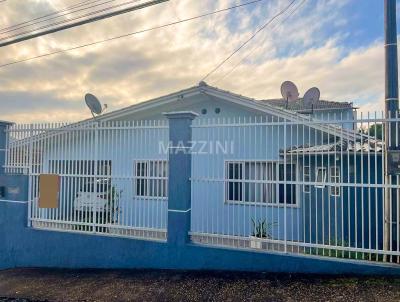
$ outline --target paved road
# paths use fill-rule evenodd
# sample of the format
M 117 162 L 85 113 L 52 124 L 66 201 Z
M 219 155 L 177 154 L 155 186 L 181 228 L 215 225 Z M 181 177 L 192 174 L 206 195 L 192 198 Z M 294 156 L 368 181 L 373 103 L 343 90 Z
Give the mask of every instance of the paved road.
M 61 270 L 39 269 L 16 269 L 0 271 L 0 301 L 21 301 L 25 302 L 38 301 L 206 301 L 356 301 L 400 301 L 400 278 L 335 277 L 263 274 L 229 273 L 154 271 L 96 270 Z

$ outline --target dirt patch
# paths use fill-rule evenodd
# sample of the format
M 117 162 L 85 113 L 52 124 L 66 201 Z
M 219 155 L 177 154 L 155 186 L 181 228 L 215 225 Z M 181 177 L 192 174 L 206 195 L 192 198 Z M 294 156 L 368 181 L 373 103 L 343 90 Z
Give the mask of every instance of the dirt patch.
M 0 271 L 0 297 L 0 301 L 108 301 L 236 301 L 387 301 L 400 301 L 400 278 L 335 277 L 296 275 L 213 272 L 140 271 L 122 270 L 65 270 L 43 269 L 14 269 Z

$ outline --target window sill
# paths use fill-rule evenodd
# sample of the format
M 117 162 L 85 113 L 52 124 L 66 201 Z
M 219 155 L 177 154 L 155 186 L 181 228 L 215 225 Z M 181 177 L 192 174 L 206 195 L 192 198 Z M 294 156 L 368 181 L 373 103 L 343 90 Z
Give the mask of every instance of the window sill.
M 299 204 L 286 204 L 274 203 L 267 203 L 251 202 L 233 201 L 225 201 L 224 204 L 227 205 L 233 205 L 252 206 L 273 207 L 280 208 L 298 208 L 300 207 Z
M 133 196 L 133 199 L 144 200 L 156 200 L 167 201 L 168 199 L 168 197 L 164 197 L 148 196 Z

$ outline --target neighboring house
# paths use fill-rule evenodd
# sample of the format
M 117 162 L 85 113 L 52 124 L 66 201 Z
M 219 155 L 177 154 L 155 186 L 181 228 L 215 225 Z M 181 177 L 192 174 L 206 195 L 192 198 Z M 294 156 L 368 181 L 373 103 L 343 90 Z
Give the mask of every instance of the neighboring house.
M 264 219 L 270 222 L 268 234 L 269 239 L 318 244 L 326 244 L 331 239 L 357 247 L 362 228 L 370 235 L 372 228 L 376 229 L 369 241 L 370 247 L 381 241 L 382 213 L 378 213 L 377 201 L 382 189 L 369 189 L 355 187 L 349 184 L 368 182 L 382 183 L 382 155 L 382 143 L 358 132 L 354 104 L 324 101 L 319 101 L 306 108 L 301 99 L 292 103 L 282 100 L 255 100 L 210 86 L 202 82 L 197 86 L 108 113 L 93 119 L 70 125 L 62 132 L 64 136 L 58 144 L 55 138 L 49 143 L 49 137 L 60 135 L 49 130 L 31 137 L 40 155 L 34 176 L 43 173 L 55 173 L 70 177 L 81 176 L 80 180 L 68 183 L 61 201 L 67 213 L 80 205 L 76 198 L 92 191 L 82 179 L 96 175 L 104 181 L 108 181 L 122 193 L 119 197 L 118 218 L 119 225 L 162 230 L 166 228 L 166 209 L 168 174 L 168 158 L 166 153 L 161 151 L 168 143 L 168 131 L 164 112 L 191 111 L 198 114 L 192 125 L 192 141 L 213 143 L 213 147 L 206 146 L 207 152 L 200 152 L 201 144 L 193 145 L 192 170 L 192 234 L 207 234 L 241 238 L 249 237 L 253 231 L 252 220 L 257 221 Z M 69 129 L 82 127 L 93 121 L 105 127 L 97 136 L 68 133 Z M 56 217 L 51 210 L 32 208 L 32 216 L 39 221 Z M 135 216 L 135 209 L 146 209 L 146 216 L 142 218 Z M 372 151 L 376 156 L 366 162 L 364 155 Z M 371 225 L 371 215 L 379 216 Z M 215 152 L 217 143 L 221 143 L 219 152 Z M 107 132 L 107 125 L 117 126 Z M 74 214 L 64 213 L 64 218 Z M 155 130 L 145 133 L 146 128 Z M 363 202 L 353 200 L 357 200 L 364 196 Z M 363 237 L 363 248 L 367 244 Z M 363 223 L 357 223 L 357 216 Z M 153 219 L 161 215 L 163 219 Z
M 347 123 L 343 123 L 342 126 L 347 129 L 355 129 L 354 118 L 356 115 L 356 109 L 352 103 L 344 102 L 338 102 L 322 100 L 306 105 L 302 99 L 295 101 L 289 102 L 285 100 L 281 99 L 272 99 L 270 100 L 263 100 L 261 101 L 273 106 L 292 111 L 302 114 L 311 116 L 316 119 L 327 121 L 331 120 L 336 122 L 339 121 L 348 121 Z
M 353 139 L 337 139 L 326 144 L 319 144 L 315 146 L 300 146 L 287 149 L 285 155 L 291 157 L 295 157 L 297 162 L 301 163 L 302 172 L 305 183 L 310 182 L 315 184 L 302 186 L 303 227 L 305 231 L 302 239 L 306 242 L 318 242 L 325 245 L 340 245 L 359 248 L 383 250 L 384 209 L 383 205 L 384 189 L 382 185 L 384 178 L 384 147 L 382 141 L 366 136 Z M 397 250 L 398 223 L 398 211 L 396 202 L 392 202 L 390 218 L 392 222 L 392 247 Z

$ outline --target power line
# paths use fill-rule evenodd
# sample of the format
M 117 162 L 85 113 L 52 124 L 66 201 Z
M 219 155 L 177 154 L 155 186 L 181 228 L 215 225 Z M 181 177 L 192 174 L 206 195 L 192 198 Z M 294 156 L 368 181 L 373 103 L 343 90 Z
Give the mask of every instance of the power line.
M 240 65 L 251 55 L 253 54 L 255 50 L 256 50 L 262 45 L 263 45 L 267 38 L 267 36 L 263 41 L 250 52 L 245 56 L 229 71 L 219 78 L 212 83 L 215 84 L 219 82 L 228 76 Z M 280 24 L 282 24 L 286 22 L 296 11 L 302 7 L 307 0 L 302 0 L 302 2 L 290 12 L 287 16 Z M 279 26 L 276 26 L 271 29 L 273 30 Z
M 84 6 L 90 5 L 104 0 L 96 0 L 94 1 L 85 1 L 77 3 L 68 7 L 66 7 L 61 10 L 50 13 L 47 14 L 33 19 L 16 24 L 0 29 L 0 34 L 2 34 L 13 31 L 40 23 L 64 16 L 65 15 L 61 15 L 59 14 L 64 12 L 68 12 L 67 14 L 77 12 L 75 11 L 70 11 L 71 9 L 75 9 Z M 56 15 L 60 15 L 53 18 L 46 19 L 44 18 L 50 17 Z M 112 1 L 108 1 L 105 3 L 111 2 L 117 0 L 110 0 Z M 93 7 L 92 5 L 91 7 L 90 7 L 84 9 L 89 9 Z M 41 19 L 45 19 L 41 21 L 40 22 Z
M 87 13 L 88 14 L 78 16 L 71 19 L 68 19 L 45 25 L 42 26 L 35 29 L 31 29 L 28 31 L 7 36 L 0 39 L 3 40 L 34 32 L 43 29 L 51 27 L 57 25 L 68 23 L 72 21 L 76 20 L 103 12 L 119 7 L 137 2 L 142 0 L 132 0 L 118 5 L 112 6 L 107 7 L 100 10 L 95 11 Z M 70 11 L 64 14 L 59 15 L 42 21 L 36 22 L 31 25 L 22 26 L 22 27 L 4 32 L 4 33 L 12 31 L 37 24 L 52 20 L 57 19 L 66 15 L 89 9 L 94 7 L 103 5 L 114 1 L 116 0 L 109 0 L 86 8 Z M 165 0 L 168 1 L 170 0 Z
M 22 38 L 17 38 L 13 40 L 0 43 L 0 47 L 2 47 L 28 40 L 41 36 L 53 33 L 75 27 L 94 22 L 129 12 L 136 10 L 142 9 L 147 7 L 163 3 L 170 0 L 153 0 L 147 2 L 130 7 L 122 9 L 117 11 L 111 12 L 90 18 L 85 19 L 71 24 L 64 25 L 51 29 L 21 37 Z M 133 3 L 140 0 L 134 0 Z M 4 38 L 0 39 L 0 40 L 4 40 Z
M 245 46 L 252 40 L 263 30 L 277 18 L 281 15 L 285 13 L 296 1 L 297 0 L 293 0 L 287 7 L 274 16 L 266 23 L 262 26 L 248 39 L 238 48 L 233 52 L 225 59 L 220 63 L 205 76 L 200 80 L 202 81 L 206 80 L 211 74 L 212 74 L 216 71 Z
M 249 2 L 229 7 L 211 12 L 177 21 L 154 27 L 133 32 L 126 34 L 105 39 L 85 44 L 69 48 L 63 49 L 48 53 L 8 63 L 0 65 L 0 68 L 24 62 L 30 61 L 36 59 L 50 56 L 70 51 L 82 48 L 99 44 L 131 36 L 160 29 L 179 24 L 185 22 L 191 21 L 212 15 L 228 11 L 234 9 L 257 3 L 266 0 L 254 0 Z

